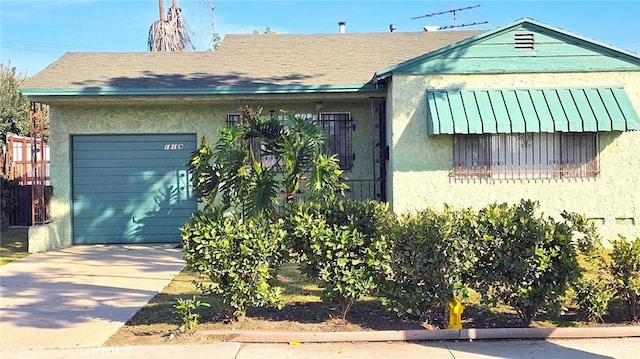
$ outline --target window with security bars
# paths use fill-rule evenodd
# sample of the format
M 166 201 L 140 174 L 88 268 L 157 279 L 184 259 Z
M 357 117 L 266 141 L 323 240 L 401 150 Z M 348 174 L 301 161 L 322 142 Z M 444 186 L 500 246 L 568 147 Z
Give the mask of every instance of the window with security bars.
M 352 141 L 354 126 L 352 118 L 350 113 L 341 112 L 339 113 L 298 113 L 297 116 L 314 119 L 323 130 L 325 134 L 325 143 L 328 154 L 336 154 L 339 160 L 340 169 L 345 170 L 350 170 L 353 166 L 354 157 Z M 250 143 L 250 147 L 258 159 L 260 154 L 260 144 L 256 139 L 252 139 Z M 228 126 L 234 125 L 240 121 L 240 114 L 228 114 L 227 121 Z M 278 115 L 280 118 L 284 115 Z
M 599 172 L 598 159 L 597 132 L 584 132 L 582 133 L 532 133 L 510 134 L 472 135 L 453 135 L 453 166 L 452 175 L 457 178 L 531 179 L 556 178 L 587 178 L 597 176 Z
M 354 155 L 352 147 L 352 137 L 354 126 L 350 113 L 320 113 L 318 122 L 325 132 L 326 144 L 329 153 L 337 155 L 340 165 L 340 169 L 345 170 L 349 170 L 353 167 Z

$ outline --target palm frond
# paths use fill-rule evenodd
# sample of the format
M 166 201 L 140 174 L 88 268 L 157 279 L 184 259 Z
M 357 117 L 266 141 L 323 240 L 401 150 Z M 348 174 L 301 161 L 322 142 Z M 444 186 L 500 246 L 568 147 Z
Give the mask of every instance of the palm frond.
M 266 172 L 263 172 L 259 174 L 255 173 L 255 175 L 252 179 L 249 188 L 247 198 L 246 208 L 248 216 L 259 216 L 264 214 L 269 216 L 274 212 L 278 202 L 278 181 Z
M 334 198 L 337 193 L 344 195 L 344 191 L 349 188 L 342 177 L 343 171 L 339 169 L 339 160 L 335 154 L 330 156 L 321 153 L 317 153 L 313 158 L 314 169 L 308 185 L 310 190 L 310 197 L 313 199 L 319 199 L 326 200 Z
M 218 167 L 210 163 L 213 156 L 212 149 L 204 138 L 202 138 L 200 148 L 192 153 L 189 160 L 189 170 L 192 175 L 193 194 L 208 206 L 212 205 L 217 194 L 220 182 L 219 171 Z
M 190 50 L 195 50 L 195 47 L 192 42 L 189 35 L 192 31 L 189 27 L 184 18 L 182 13 L 182 9 L 176 6 L 172 6 L 169 10 L 168 21 L 173 23 L 178 41 L 180 49 L 179 51 Z
M 164 20 L 162 14 L 160 19 L 154 21 L 150 26 L 148 40 L 148 51 L 176 51 L 195 50 L 195 47 L 190 39 L 189 34 L 191 31 L 184 19 L 181 8 L 177 7 L 177 2 L 174 2 L 174 5 L 169 8 L 167 20 Z M 161 12 L 164 7 L 162 0 L 160 6 Z
M 172 23 L 168 21 L 156 20 L 150 26 L 148 40 L 148 51 L 180 51 L 184 50 L 179 46 L 180 41 L 179 37 Z

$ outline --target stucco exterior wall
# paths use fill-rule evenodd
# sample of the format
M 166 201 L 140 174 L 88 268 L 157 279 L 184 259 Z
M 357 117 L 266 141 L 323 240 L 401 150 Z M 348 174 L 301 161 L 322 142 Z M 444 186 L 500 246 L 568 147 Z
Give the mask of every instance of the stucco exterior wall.
M 54 102 L 50 104 L 51 182 L 54 187 L 54 194 L 51 200 L 52 223 L 42 226 L 34 227 L 29 239 L 29 252 L 40 252 L 72 244 L 71 199 L 72 194 L 71 171 L 71 154 L 70 141 L 72 135 L 83 134 L 130 134 L 197 133 L 198 143 L 203 135 L 210 142 L 214 142 L 219 128 L 225 125 L 227 113 L 237 113 L 240 106 L 246 100 L 234 99 L 228 101 L 204 102 L 187 101 L 180 103 L 155 103 L 146 99 L 131 99 L 118 102 L 110 101 L 101 105 L 101 100 L 59 104 Z M 373 146 L 377 140 L 369 98 L 355 99 L 348 101 L 322 97 L 323 107 L 321 111 L 330 112 L 351 112 L 357 129 L 354 135 L 353 149 L 356 154 L 353 170 L 344 174 L 350 179 L 373 179 Z M 316 100 L 283 101 L 279 100 L 260 99 L 250 102 L 251 107 L 263 106 L 266 114 L 272 109 L 276 111 L 283 109 L 298 112 L 312 112 L 316 110 Z
M 514 203 L 524 198 L 540 201 L 542 212 L 557 217 L 564 210 L 584 213 L 598 225 L 605 239 L 614 239 L 619 234 L 634 238 L 640 235 L 640 157 L 637 152 L 640 147 L 640 132 L 607 132 L 599 134 L 599 152 L 600 174 L 596 179 L 527 180 L 457 180 L 449 176 L 452 165 L 452 135 L 427 136 L 425 91 L 430 88 L 507 88 L 623 85 L 637 112 L 640 113 L 640 72 L 607 72 L 603 73 L 471 75 L 394 75 L 390 89 L 388 114 L 390 143 L 392 147 L 389 169 L 393 179 L 388 185 L 393 193 L 392 208 L 397 213 L 424 208 L 430 206 L 440 207 L 446 203 L 456 207 L 472 206 L 477 208 L 491 202 L 503 202 Z

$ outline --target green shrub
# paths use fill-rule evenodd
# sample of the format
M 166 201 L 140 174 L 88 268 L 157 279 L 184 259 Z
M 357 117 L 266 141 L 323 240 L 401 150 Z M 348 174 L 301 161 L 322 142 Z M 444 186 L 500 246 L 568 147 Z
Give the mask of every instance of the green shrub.
M 381 278 L 389 273 L 391 227 L 395 218 L 386 205 L 373 201 L 332 200 L 320 202 L 301 202 L 288 207 L 286 215 L 287 226 L 292 246 L 300 255 L 302 272 L 318 282 L 324 290 L 324 298 L 337 304 L 341 318 L 345 319 L 353 303 L 364 296 L 374 293 Z
M 575 285 L 575 294 L 579 312 L 586 316 L 588 321 L 597 321 L 604 322 L 603 317 L 608 311 L 610 301 L 613 297 L 613 293 L 610 289 L 608 283 L 600 278 L 591 278 L 583 277 L 579 279 Z
M 477 226 L 478 242 L 475 246 L 479 259 L 476 265 L 475 276 L 475 285 L 485 300 L 493 304 L 500 302 L 513 306 L 525 326 L 531 323 L 539 309 L 544 308 L 549 312 L 559 314 L 562 309 L 561 298 L 570 286 L 581 277 L 582 270 L 578 262 L 578 255 L 580 248 L 587 250 L 596 239 L 594 227 L 588 225 L 585 217 L 564 212 L 561 221 L 556 222 L 553 218 L 545 218 L 541 215 L 536 215 L 537 203 L 524 200 L 515 205 L 499 204 L 489 205 L 478 212 Z
M 300 193 L 316 198 L 331 197 L 347 188 L 342 179 L 337 156 L 325 156 L 325 133 L 313 119 L 293 113 L 283 112 L 281 116 L 263 115 L 260 107 L 255 110 L 246 106 L 239 109 L 240 117 L 238 122 L 231 126 L 221 128 L 216 143 L 210 146 L 203 137 L 200 147 L 190 156 L 189 165 L 195 196 L 209 208 L 215 206 L 238 213 L 244 217 L 265 216 L 275 218 L 279 217 L 286 202 L 295 200 Z
M 280 308 L 284 305 L 281 296 L 281 289 L 273 285 L 278 266 L 284 262 L 287 252 L 285 245 L 286 234 L 281 220 L 271 223 L 259 218 L 240 219 L 229 216 L 224 216 L 219 212 L 207 211 L 194 214 L 190 223 L 185 224 L 182 229 L 182 240 L 184 256 L 188 267 L 209 278 L 212 283 L 207 286 L 197 282 L 198 287 L 206 294 L 218 294 L 232 309 L 232 318 L 239 321 L 245 316 L 247 307 L 274 306 Z
M 192 332 L 197 326 L 200 316 L 200 315 L 194 311 L 199 307 L 210 307 L 210 304 L 202 301 L 194 296 L 190 299 L 186 299 L 178 298 L 176 303 L 174 306 L 174 313 L 180 316 L 183 324 L 178 328 L 182 332 Z
M 611 274 L 614 280 L 614 286 L 617 296 L 626 303 L 627 309 L 630 316 L 631 320 L 637 320 L 639 314 L 637 310 L 640 300 L 640 236 L 633 241 L 628 241 L 622 236 L 617 240 L 612 241 L 613 248 L 610 255 L 611 261 L 609 268 Z
M 434 313 L 455 297 L 466 296 L 465 274 L 471 270 L 475 261 L 474 254 L 470 247 L 470 238 L 467 232 L 469 216 L 473 214 L 468 210 L 454 211 L 447 208 L 441 214 L 429 208 L 414 215 L 405 214 L 402 218 L 402 224 L 398 228 L 391 263 L 393 274 L 385 283 L 380 295 L 381 303 L 391 310 L 400 313 L 406 313 L 419 316 L 425 322 L 432 323 Z
M 16 190 L 17 185 L 18 187 L 18 180 L 11 180 L 8 175 L 0 175 L 0 224 L 10 223 L 8 220 L 10 215 L 13 215 L 14 211 L 18 208 L 18 200 Z

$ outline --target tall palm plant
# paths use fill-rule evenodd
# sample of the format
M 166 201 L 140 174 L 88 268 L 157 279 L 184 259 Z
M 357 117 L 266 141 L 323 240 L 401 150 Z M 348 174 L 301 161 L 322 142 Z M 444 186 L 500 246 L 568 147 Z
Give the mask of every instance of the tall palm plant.
M 203 140 L 202 146 L 191 156 L 190 165 L 196 196 L 208 206 L 214 207 L 217 194 L 222 193 L 220 204 L 224 210 L 232 209 L 238 211 L 242 217 L 251 217 L 265 215 L 273 218 L 286 202 L 295 200 L 299 193 L 305 192 L 312 197 L 331 197 L 347 188 L 340 178 L 341 173 L 337 157 L 324 155 L 324 132 L 312 119 L 287 113 L 284 122 L 273 116 L 262 116 L 261 109 L 254 111 L 247 107 L 241 110 L 241 120 L 235 125 L 222 129 L 218 140 L 213 148 Z
M 194 50 L 195 48 L 189 37 L 189 29 L 183 17 L 182 12 L 178 5 L 178 0 L 173 0 L 172 5 L 167 12 L 164 0 L 159 0 L 159 19 L 154 21 L 150 27 L 148 39 L 148 47 L 149 51 L 177 51 Z

